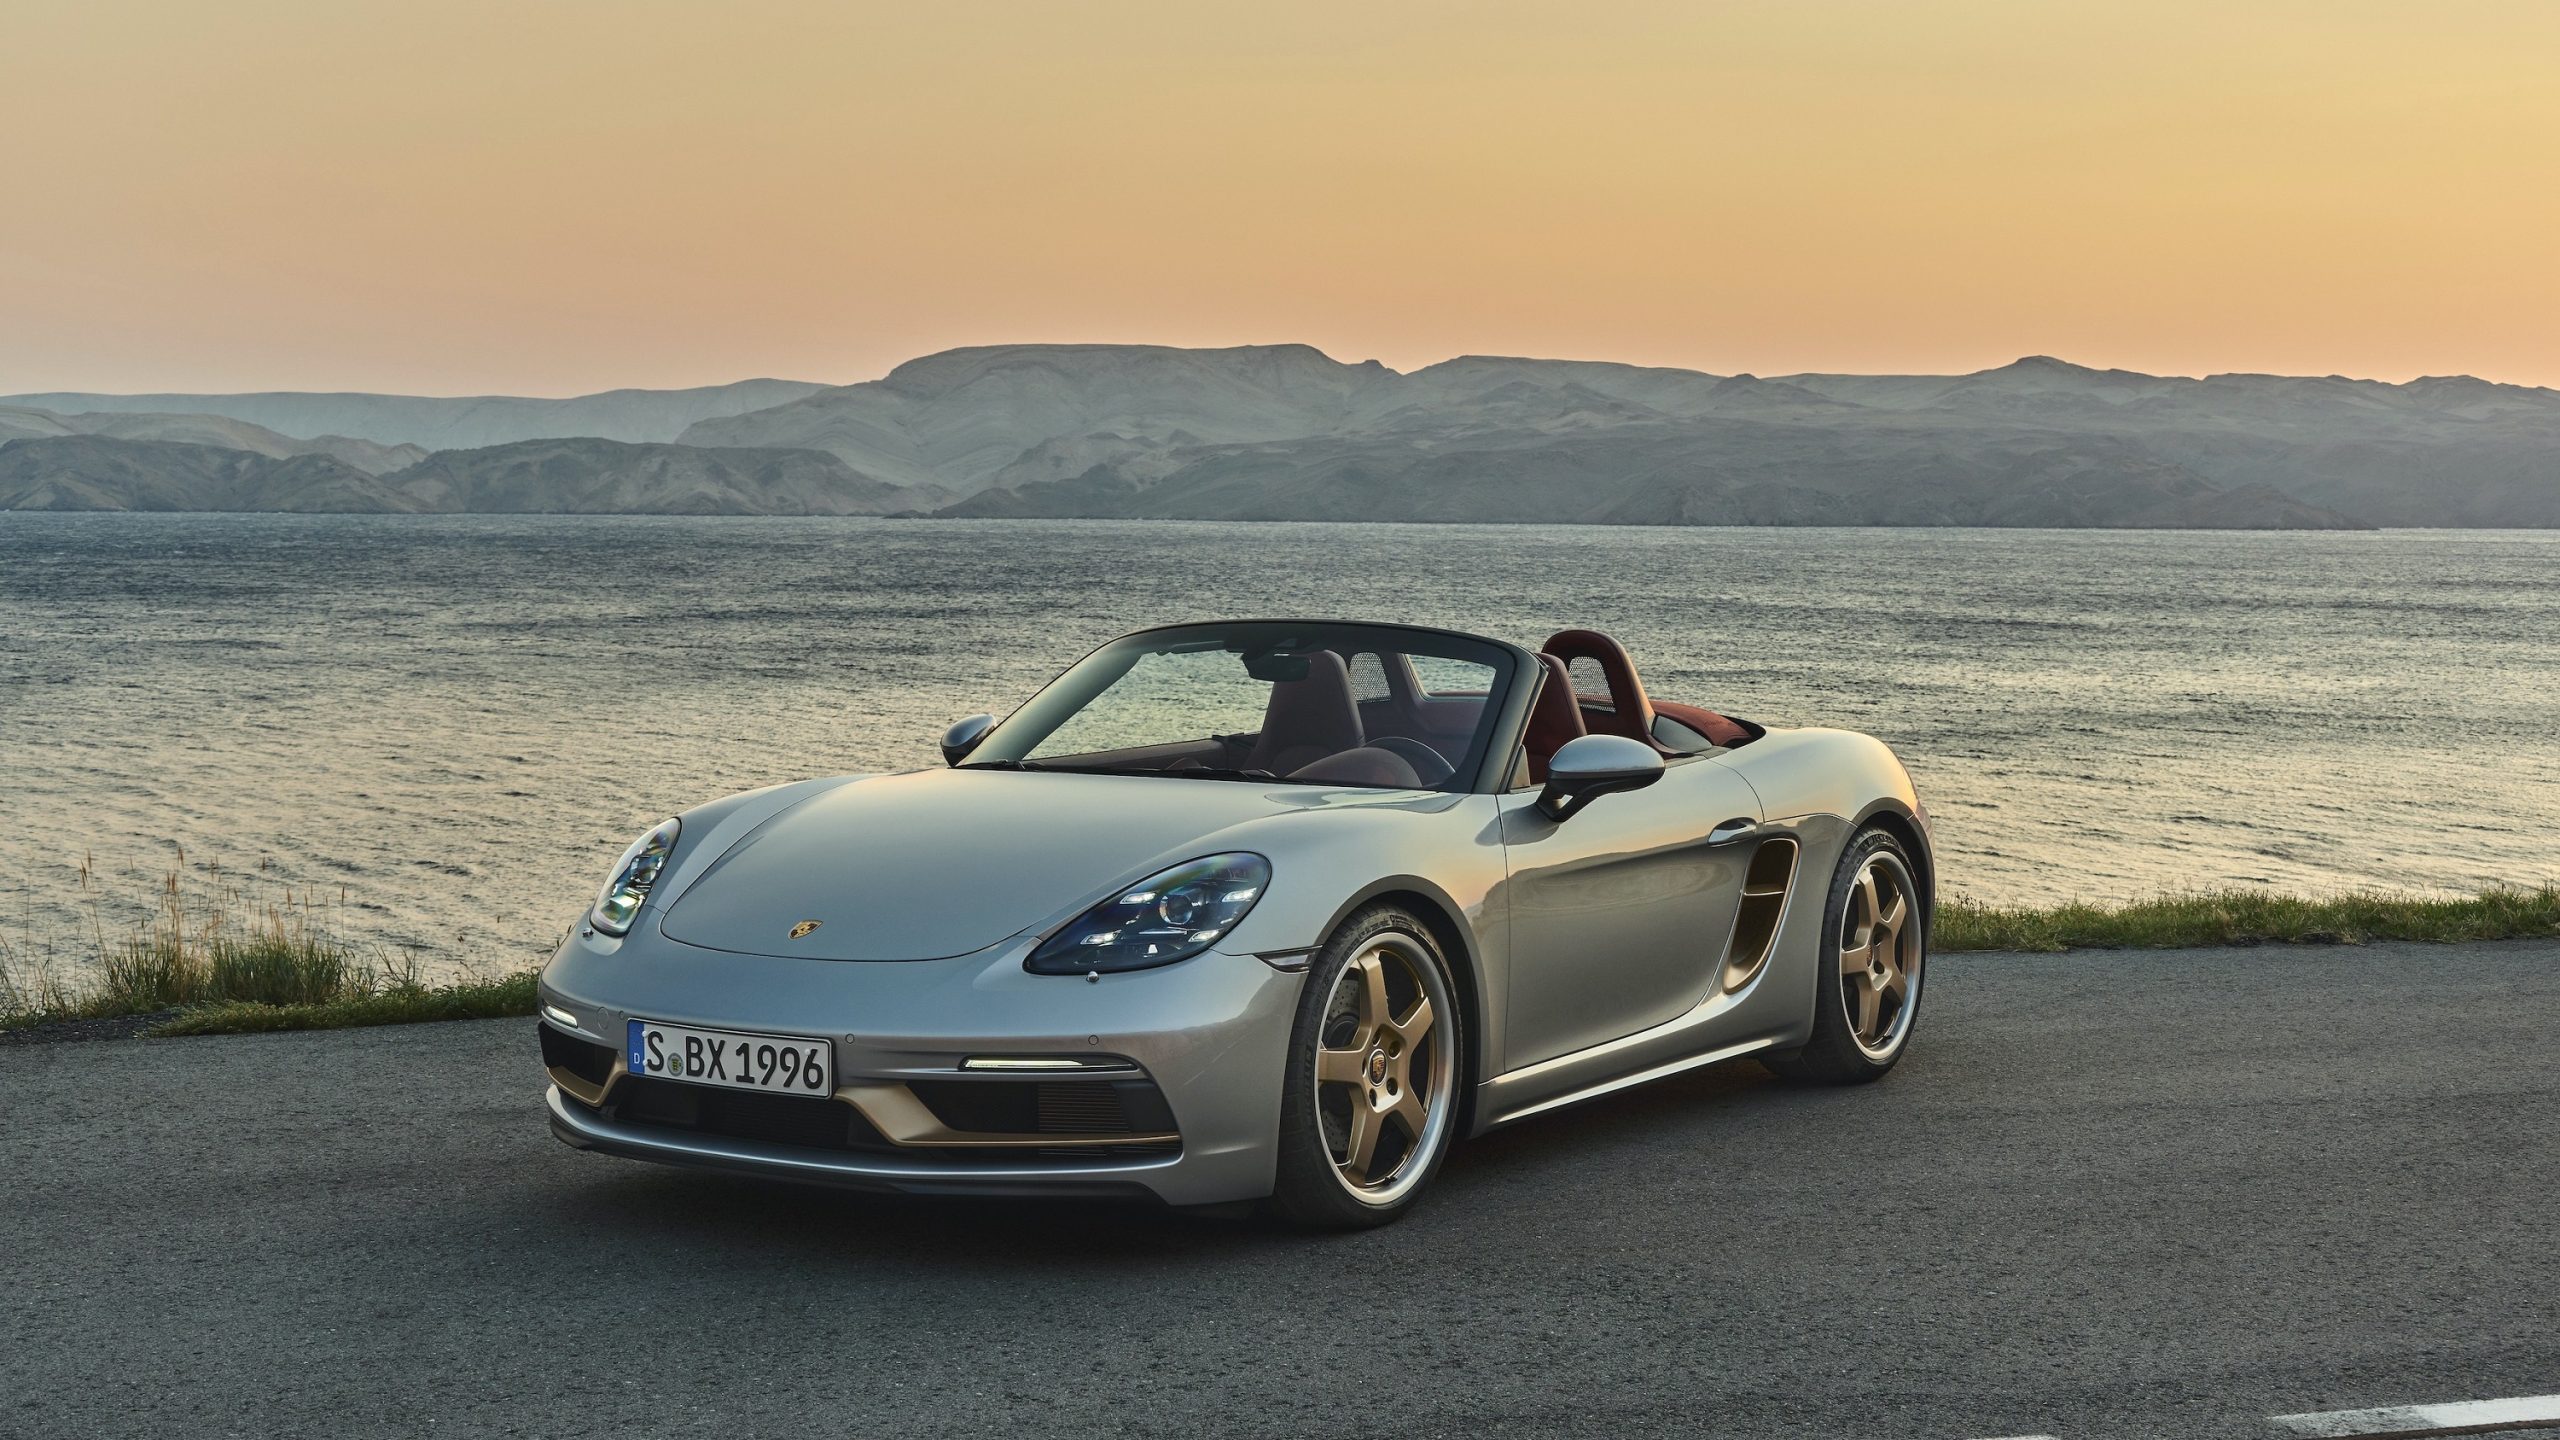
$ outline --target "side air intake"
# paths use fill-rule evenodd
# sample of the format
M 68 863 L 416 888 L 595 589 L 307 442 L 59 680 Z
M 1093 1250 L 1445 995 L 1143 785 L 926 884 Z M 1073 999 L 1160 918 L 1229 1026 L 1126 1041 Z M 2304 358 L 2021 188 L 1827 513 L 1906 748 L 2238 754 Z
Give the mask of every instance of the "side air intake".
M 1758 975 L 1771 954 L 1797 864 L 1799 845 L 1792 837 L 1772 837 L 1761 841 L 1750 861 L 1738 912 L 1723 971 L 1723 989 L 1727 992 L 1737 991 Z

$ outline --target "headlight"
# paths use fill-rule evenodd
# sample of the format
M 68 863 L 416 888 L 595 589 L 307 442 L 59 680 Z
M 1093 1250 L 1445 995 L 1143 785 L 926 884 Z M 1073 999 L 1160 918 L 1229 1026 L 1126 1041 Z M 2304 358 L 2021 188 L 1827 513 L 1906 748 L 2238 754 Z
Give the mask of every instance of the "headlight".
M 635 841 L 620 857 L 592 907 L 589 920 L 596 930 L 617 937 L 627 934 L 640 907 L 654 887 L 677 840 L 680 821 L 670 817 Z
M 1159 872 L 1091 910 L 1044 942 L 1029 958 L 1025 967 L 1036 973 L 1065 975 L 1136 970 L 1176 962 L 1203 952 L 1240 922 L 1268 886 L 1270 864 L 1258 855 L 1238 852 L 1205 857 Z

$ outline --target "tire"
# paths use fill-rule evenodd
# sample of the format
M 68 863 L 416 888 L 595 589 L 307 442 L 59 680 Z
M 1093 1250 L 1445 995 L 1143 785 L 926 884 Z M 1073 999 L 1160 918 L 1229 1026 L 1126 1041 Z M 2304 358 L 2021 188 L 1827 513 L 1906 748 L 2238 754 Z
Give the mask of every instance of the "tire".
M 1898 840 L 1882 828 L 1868 828 L 1852 838 L 1837 867 L 1828 891 L 1810 1038 L 1799 1050 L 1764 1057 L 1763 1065 L 1787 1080 L 1809 1084 L 1842 1085 L 1869 1083 L 1888 1073 L 1907 1049 L 1916 1023 L 1925 975 L 1929 915 L 1910 856 Z
M 1272 1213 L 1293 1224 L 1314 1228 L 1359 1229 L 1391 1223 L 1412 1207 L 1435 1175 L 1454 1138 L 1467 1043 L 1450 965 L 1428 926 L 1404 909 L 1380 904 L 1346 920 L 1310 963 L 1285 1064 Z

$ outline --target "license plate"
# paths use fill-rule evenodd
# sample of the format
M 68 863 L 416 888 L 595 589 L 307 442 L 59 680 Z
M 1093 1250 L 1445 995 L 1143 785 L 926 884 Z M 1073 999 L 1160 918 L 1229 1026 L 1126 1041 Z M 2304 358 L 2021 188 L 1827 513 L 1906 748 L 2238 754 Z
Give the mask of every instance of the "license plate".
M 763 1092 L 810 1096 L 832 1095 L 831 1046 L 811 1039 L 699 1029 L 634 1019 L 628 1022 L 628 1068 L 634 1075 Z

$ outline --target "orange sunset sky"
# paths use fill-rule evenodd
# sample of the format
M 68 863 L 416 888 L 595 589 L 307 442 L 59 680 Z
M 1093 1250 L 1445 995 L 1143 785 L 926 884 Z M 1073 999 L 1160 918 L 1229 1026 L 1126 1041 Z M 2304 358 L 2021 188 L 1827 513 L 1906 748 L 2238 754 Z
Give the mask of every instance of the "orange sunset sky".
M 556 394 L 773 376 L 849 382 L 947 346 L 1037 339 L 1216 344 L 1293 340 L 1406 368 L 1468 351 L 1601 358 L 1725 371 L 1967 371 L 2033 352 L 2158 372 L 2453 373 L 2560 386 L 2560 5 L 2549 0 L 1764 3 L 864 3 L 860 0 L 229 0 L 10 0 L 0 12 L 0 391 L 307 388 Z

